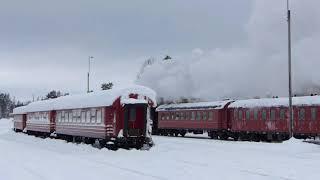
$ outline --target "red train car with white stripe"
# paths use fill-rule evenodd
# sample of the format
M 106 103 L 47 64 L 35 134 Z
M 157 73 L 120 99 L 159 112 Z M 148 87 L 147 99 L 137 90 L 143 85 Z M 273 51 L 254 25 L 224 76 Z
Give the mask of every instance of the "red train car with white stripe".
M 110 145 L 118 147 L 140 147 L 144 144 L 148 143 L 152 143 L 151 136 L 151 132 L 150 107 L 156 107 L 155 92 L 147 87 L 139 86 L 128 87 L 130 88 L 118 89 L 114 89 L 81 95 L 66 96 L 49 100 L 34 102 L 26 106 L 16 108 L 13 113 L 15 122 L 14 129 L 37 135 L 46 136 L 52 135 L 61 138 L 74 141 L 83 141 L 89 143 L 98 143 L 101 145 Z M 25 122 L 25 127 L 21 126 L 21 122 Z

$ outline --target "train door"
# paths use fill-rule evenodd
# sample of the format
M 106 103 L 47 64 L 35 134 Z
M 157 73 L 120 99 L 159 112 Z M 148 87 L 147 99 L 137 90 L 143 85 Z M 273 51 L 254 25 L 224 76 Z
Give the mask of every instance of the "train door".
M 22 129 L 23 131 L 26 127 L 27 115 L 28 114 L 23 114 L 22 117 Z
M 145 136 L 146 134 L 147 114 L 147 105 L 145 104 L 128 104 L 124 106 L 124 136 Z
M 51 133 L 55 131 L 56 127 L 55 129 L 56 123 L 56 111 L 51 111 L 47 114 L 49 115 L 49 124 L 50 122 L 49 126 L 50 130 Z

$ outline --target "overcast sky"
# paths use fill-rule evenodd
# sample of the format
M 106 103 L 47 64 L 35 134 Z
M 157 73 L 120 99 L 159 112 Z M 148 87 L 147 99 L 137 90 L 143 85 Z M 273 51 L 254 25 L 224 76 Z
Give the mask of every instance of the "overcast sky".
M 33 95 L 38 96 L 44 95 L 50 90 L 54 89 L 72 93 L 81 93 L 86 91 L 86 75 L 88 67 L 88 56 L 94 56 L 92 67 L 92 90 L 98 90 L 102 82 L 112 81 L 117 86 L 125 86 L 135 81 L 137 73 L 144 60 L 150 57 L 163 57 L 168 54 L 178 59 L 186 56 L 196 49 L 205 52 L 219 51 L 221 55 L 205 56 L 212 58 L 219 58 L 227 56 L 233 59 L 238 59 L 231 64 L 235 67 L 241 64 L 247 67 L 246 63 L 252 64 L 254 59 L 261 59 L 270 62 L 267 57 L 274 59 L 285 58 L 286 50 L 286 40 L 285 1 L 271 0 L 203 0 L 199 1 L 173 0 L 163 0 L 159 1 L 141 0 L 130 1 L 119 0 L 115 1 L 103 0 L 57 0 L 53 1 L 35 0 L 22 1 L 12 0 L 1 2 L 0 11 L 0 69 L 0 91 L 8 92 L 20 99 L 31 99 Z M 303 42 L 294 46 L 303 50 L 310 45 L 306 39 L 314 39 L 314 35 L 318 36 L 319 25 L 318 0 L 305 1 L 293 0 L 293 7 L 296 17 L 293 37 L 295 42 Z M 271 89 L 285 83 L 285 77 L 280 77 L 281 81 L 270 86 Z M 229 62 L 217 70 L 223 70 Z M 222 85 L 231 89 L 238 87 Z M 304 55 L 305 51 L 300 51 L 300 57 Z M 319 83 L 318 79 L 314 79 L 314 83 Z M 214 87 L 203 87 L 209 90 Z M 252 61 L 244 61 L 246 57 Z M 283 64 L 277 64 L 284 67 L 285 60 Z M 202 76 L 209 76 L 205 72 Z M 202 86 L 197 82 L 195 86 Z M 312 55 L 314 62 L 316 56 Z M 279 92 L 284 92 L 282 88 Z
M 166 0 L 158 1 L 142 0 L 130 1 L 119 0 L 115 1 L 103 0 L 70 0 L 66 1 L 62 0 L 49 1 L 39 0 L 31 0 L 25 1 L 12 0 L 1 2 L 0 11 L 0 60 L 1 64 L 0 79 L 0 90 L 9 92 L 18 98 L 31 99 L 32 95 L 39 96 L 52 89 L 61 90 L 65 92 L 78 93 L 86 91 L 87 56 L 94 56 L 92 67 L 92 89 L 99 89 L 102 82 L 112 81 L 118 86 L 124 86 L 129 83 L 133 83 L 142 63 L 146 58 L 167 55 L 177 56 L 191 51 L 195 48 L 210 49 L 218 47 L 223 48 L 231 47 L 242 43 L 246 38 L 243 27 L 249 16 L 252 7 L 251 0 L 215 0 L 190 1 L 180 0 Z

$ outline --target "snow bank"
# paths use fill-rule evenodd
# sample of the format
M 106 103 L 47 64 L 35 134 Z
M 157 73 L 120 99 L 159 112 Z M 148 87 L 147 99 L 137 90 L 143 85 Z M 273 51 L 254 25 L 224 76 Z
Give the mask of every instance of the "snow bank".
M 263 107 L 288 107 L 289 101 L 287 97 L 283 98 L 268 98 L 256 99 L 240 100 L 236 101 L 229 106 L 229 107 L 233 108 L 237 108 L 241 107 L 244 108 Z M 320 96 L 305 96 L 301 97 L 293 97 L 292 100 L 292 104 L 295 106 L 305 106 L 320 105 Z
M 21 133 L 15 133 L 11 130 L 4 130 L 1 134 L 1 123 L 0 126 L 0 154 L 1 158 L 0 163 L 0 168 L 1 180 L 71 180 L 75 179 L 80 180 L 94 180 L 107 179 L 126 180 L 130 179 L 149 180 L 211 180 L 215 179 L 242 180 L 315 180 L 320 178 L 319 170 L 320 150 L 318 145 L 306 143 L 265 143 L 224 141 L 205 139 L 166 137 L 154 136 L 155 146 L 148 151 L 130 150 L 119 149 L 118 151 L 111 151 L 104 148 L 100 150 L 89 145 L 83 144 L 68 143 L 64 141 L 50 138 L 44 139 L 26 135 Z M 4 127 L 10 127 L 8 121 L 5 121 Z
M 84 94 L 65 96 L 54 99 L 47 100 L 43 101 L 39 101 L 31 103 L 29 105 L 16 108 L 13 110 L 13 114 L 21 114 L 29 112 L 47 111 L 54 110 L 71 109 L 82 108 L 97 107 L 108 106 L 112 105 L 117 98 L 121 97 L 121 103 L 146 103 L 146 100 L 139 99 L 145 96 L 151 100 L 156 107 L 156 93 L 149 88 L 143 86 L 135 85 L 130 87 L 122 89 L 114 89 Z M 131 94 L 138 94 L 138 100 L 134 101 L 128 96 Z
M 225 107 L 228 103 L 232 102 L 234 101 L 228 100 L 224 101 L 220 101 L 208 102 L 190 103 L 171 104 L 162 105 L 160 106 L 155 110 L 160 111 L 161 111 L 177 109 L 212 109 L 221 109 Z

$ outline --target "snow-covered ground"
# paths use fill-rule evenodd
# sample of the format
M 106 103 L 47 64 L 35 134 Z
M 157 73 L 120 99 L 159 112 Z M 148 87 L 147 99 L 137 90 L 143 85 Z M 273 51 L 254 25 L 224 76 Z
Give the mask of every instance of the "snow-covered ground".
M 320 173 L 319 169 L 320 161 L 320 146 L 302 142 L 298 140 L 293 140 L 283 143 L 264 143 L 221 141 L 202 138 L 198 139 L 192 138 L 160 137 L 153 137 L 156 144 L 150 151 L 126 150 L 110 151 L 106 149 L 99 150 L 88 145 L 80 144 L 67 143 L 61 140 L 47 139 L 42 139 L 11 131 L 12 122 L 8 120 L 0 120 L 0 179 L 7 180 L 70 180 L 74 179 L 81 180 L 93 180 L 112 179 L 117 180 L 140 179 L 145 179 L 149 180 L 156 179 L 162 180 L 169 179 L 175 180 L 182 179 L 208 179 L 253 180 L 262 179 L 278 180 L 298 179 L 296 180 L 320 179 Z

